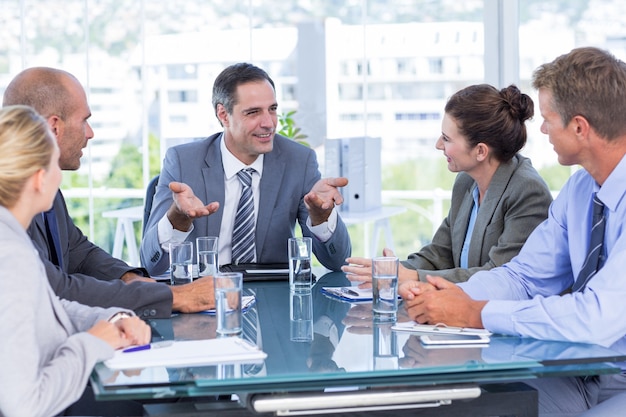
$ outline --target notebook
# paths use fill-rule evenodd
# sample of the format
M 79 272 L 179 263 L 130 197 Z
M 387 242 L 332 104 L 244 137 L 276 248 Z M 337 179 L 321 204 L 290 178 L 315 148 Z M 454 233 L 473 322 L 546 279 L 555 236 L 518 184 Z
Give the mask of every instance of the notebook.
M 196 340 L 176 341 L 169 345 L 162 345 L 163 347 L 147 349 L 130 352 L 116 351 L 113 358 L 103 361 L 108 368 L 115 370 L 137 369 L 158 366 L 169 367 L 202 366 L 220 364 L 247 363 L 260 363 L 268 356 L 255 345 L 251 344 L 247 341 L 238 337 L 225 337 L 227 338 Z

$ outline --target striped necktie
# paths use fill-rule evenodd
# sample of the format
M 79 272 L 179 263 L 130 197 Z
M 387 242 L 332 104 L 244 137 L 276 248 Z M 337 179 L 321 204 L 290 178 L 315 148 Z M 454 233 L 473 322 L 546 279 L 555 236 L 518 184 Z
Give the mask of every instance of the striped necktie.
M 603 265 L 603 246 L 605 227 L 604 205 L 594 193 L 593 202 L 592 227 L 588 253 L 577 279 L 572 288 L 572 292 L 578 291 L 582 291 L 588 282 Z
M 254 203 L 252 189 L 252 173 L 256 171 L 250 167 L 239 171 L 237 174 L 242 186 L 242 191 L 236 214 L 232 239 L 232 263 L 238 264 L 253 262 L 255 257 L 255 224 Z

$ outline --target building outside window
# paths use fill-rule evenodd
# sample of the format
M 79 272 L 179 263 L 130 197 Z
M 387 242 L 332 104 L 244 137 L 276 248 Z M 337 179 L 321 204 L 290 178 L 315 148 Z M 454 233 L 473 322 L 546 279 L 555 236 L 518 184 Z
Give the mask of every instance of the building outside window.
M 220 1 L 186 0 L 175 2 L 138 0 L 2 0 L 0 23 L 0 92 L 21 69 L 39 64 L 65 69 L 77 76 L 87 90 L 95 133 L 78 171 L 65 174 L 63 188 L 75 220 L 91 239 L 106 249 L 111 249 L 115 228 L 113 220 L 101 217 L 104 211 L 143 204 L 144 187 L 159 170 L 166 147 L 221 130 L 211 107 L 212 81 L 226 65 L 246 60 L 266 69 L 276 82 L 279 111 L 297 110 L 294 117 L 324 166 L 325 139 L 360 136 L 381 138 L 383 203 L 407 206 L 407 213 L 392 219 L 397 253 L 403 257 L 427 242 L 447 209 L 445 201 L 439 214 L 432 212 L 436 202 L 412 197 L 424 191 L 450 190 L 455 176 L 447 171 L 445 160 L 433 146 L 441 130 L 441 118 L 446 99 L 458 89 L 485 81 L 485 11 L 496 3 L 506 7 L 519 4 L 519 87 L 536 98 L 528 82 L 534 68 L 577 46 L 592 45 L 607 48 L 623 59 L 626 55 L 626 23 L 622 21 L 626 7 L 618 0 L 528 0 L 520 1 L 478 0 L 407 0 L 390 3 L 382 0 L 341 0 L 332 2 L 249 0 Z M 524 150 L 554 190 L 559 189 L 571 171 L 560 167 L 536 119 L 529 127 L 529 143 Z M 363 246 L 356 226 L 351 226 L 357 255 Z M 64 14 L 50 12 L 62 9 Z

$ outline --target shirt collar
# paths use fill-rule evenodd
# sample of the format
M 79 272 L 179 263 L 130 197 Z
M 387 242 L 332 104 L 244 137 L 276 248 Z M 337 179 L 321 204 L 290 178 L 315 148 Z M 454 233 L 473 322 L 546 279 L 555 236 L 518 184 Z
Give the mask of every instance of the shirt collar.
M 259 155 L 255 161 L 251 165 L 246 165 L 234 156 L 226 147 L 223 133 L 219 137 L 220 143 L 220 147 L 226 180 L 230 180 L 234 176 L 242 169 L 249 167 L 253 168 L 258 173 L 260 177 L 262 176 L 264 156 L 263 154 Z

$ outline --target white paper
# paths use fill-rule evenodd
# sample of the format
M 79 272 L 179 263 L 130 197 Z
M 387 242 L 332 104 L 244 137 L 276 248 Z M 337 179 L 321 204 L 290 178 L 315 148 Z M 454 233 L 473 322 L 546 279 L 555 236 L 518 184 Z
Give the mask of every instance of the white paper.
M 135 369 L 158 366 L 173 367 L 241 363 L 260 363 L 268 356 L 256 346 L 238 337 L 228 337 L 226 338 L 184 341 L 175 341 L 171 346 L 125 353 L 120 350 L 116 351 L 114 357 L 103 362 L 107 367 L 114 370 Z

